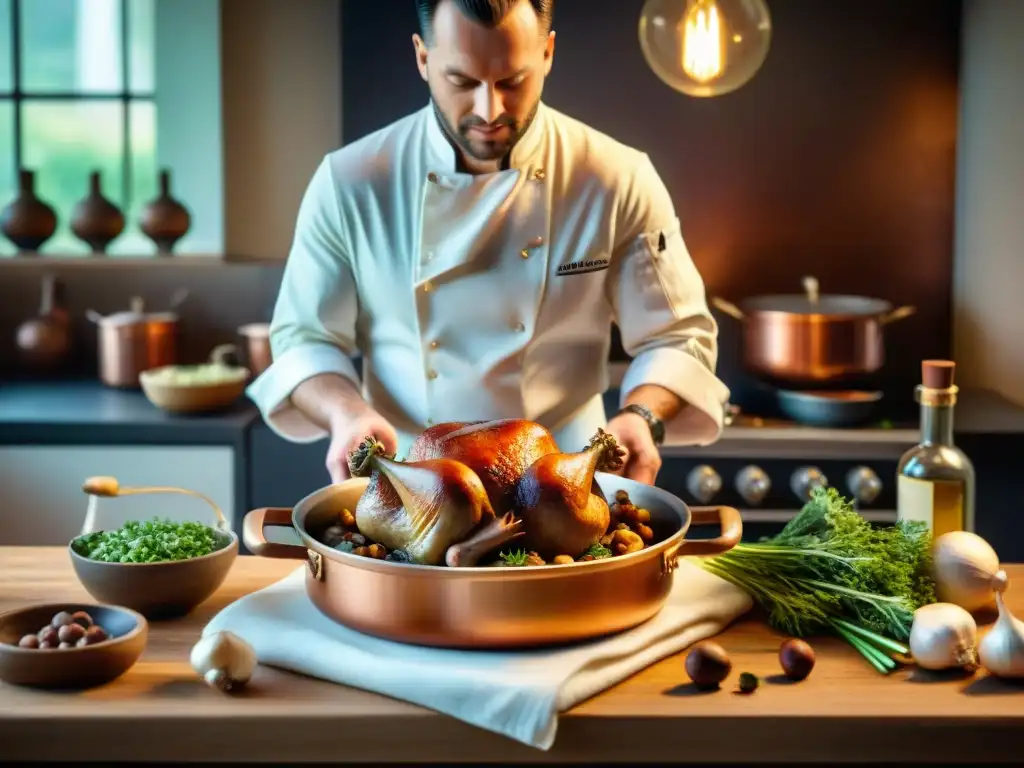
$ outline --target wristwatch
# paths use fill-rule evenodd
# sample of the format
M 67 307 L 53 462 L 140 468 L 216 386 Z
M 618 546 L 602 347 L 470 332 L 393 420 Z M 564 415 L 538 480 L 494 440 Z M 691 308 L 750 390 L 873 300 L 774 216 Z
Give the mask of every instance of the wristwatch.
M 631 413 L 638 415 L 646 421 L 650 428 L 652 437 L 655 445 L 662 445 L 665 438 L 665 427 L 663 422 L 646 406 L 639 404 L 628 404 L 621 409 L 618 414 Z

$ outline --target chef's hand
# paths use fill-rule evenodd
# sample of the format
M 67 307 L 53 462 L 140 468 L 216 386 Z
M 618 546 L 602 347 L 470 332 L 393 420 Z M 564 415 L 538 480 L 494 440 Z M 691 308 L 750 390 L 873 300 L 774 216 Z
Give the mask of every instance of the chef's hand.
M 368 406 L 357 414 L 347 414 L 332 422 L 330 443 L 327 454 L 326 466 L 330 474 L 332 483 L 338 483 L 348 479 L 350 475 L 348 461 L 350 455 L 366 437 L 372 436 L 383 444 L 388 453 L 393 455 L 397 450 L 397 433 L 391 424 L 377 412 Z
M 644 484 L 653 485 L 662 463 L 661 455 L 654 442 L 649 425 L 641 416 L 633 413 L 624 413 L 616 416 L 609 421 L 606 430 L 614 436 L 621 447 L 626 451 L 625 464 L 619 474 L 627 478 Z

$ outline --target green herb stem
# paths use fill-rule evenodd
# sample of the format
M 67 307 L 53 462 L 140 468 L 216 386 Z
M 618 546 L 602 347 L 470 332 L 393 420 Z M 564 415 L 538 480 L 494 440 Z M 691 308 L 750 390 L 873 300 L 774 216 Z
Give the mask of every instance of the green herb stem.
M 909 648 L 904 645 L 845 620 L 838 618 L 833 618 L 832 623 L 860 636 L 876 645 L 886 649 L 894 653 L 905 655 L 909 655 Z
M 861 638 L 840 626 L 836 625 L 835 630 L 868 661 L 881 673 L 886 674 L 895 667 L 895 662 L 880 651 Z

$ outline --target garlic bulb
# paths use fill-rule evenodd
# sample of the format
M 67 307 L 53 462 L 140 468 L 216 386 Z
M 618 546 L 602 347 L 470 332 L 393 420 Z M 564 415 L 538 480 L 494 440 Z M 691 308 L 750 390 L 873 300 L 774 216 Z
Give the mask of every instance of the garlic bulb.
M 915 611 L 909 641 L 910 652 L 919 667 L 930 670 L 940 670 L 960 668 L 970 671 L 976 670 L 978 665 L 977 652 L 977 625 L 972 615 L 962 607 L 949 603 L 935 603 L 920 607 Z
M 953 531 L 938 537 L 932 547 L 932 569 L 938 599 L 943 602 L 952 603 L 972 612 L 991 606 L 995 592 L 1004 587 L 1005 575 L 1000 569 L 1000 562 L 997 554 L 987 541 L 973 533 L 965 531 Z
M 247 684 L 253 675 L 257 662 L 257 658 L 254 649 L 239 636 L 229 631 L 220 631 L 203 637 L 193 646 L 190 656 L 191 663 L 196 672 L 201 675 L 208 684 L 225 692 L 230 692 Z
M 1003 597 L 1003 588 L 996 592 L 996 599 L 999 615 L 994 625 L 982 639 L 978 649 L 981 665 L 994 676 L 1005 678 L 1024 678 L 1024 622 L 1016 618 L 1006 606 Z

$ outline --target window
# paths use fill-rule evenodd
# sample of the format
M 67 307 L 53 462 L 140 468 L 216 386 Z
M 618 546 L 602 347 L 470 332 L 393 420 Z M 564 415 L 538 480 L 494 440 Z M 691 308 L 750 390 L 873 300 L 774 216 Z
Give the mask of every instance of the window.
M 69 231 L 73 207 L 88 194 L 90 172 L 100 171 L 103 194 L 124 212 L 126 229 L 108 248 L 110 254 L 143 255 L 155 252 L 155 247 L 139 230 L 137 220 L 142 209 L 157 193 L 157 104 L 155 90 L 157 0 L 0 0 L 0 209 L 17 195 L 17 168 L 35 171 L 35 193 L 57 211 L 58 231 L 41 249 L 46 254 L 88 254 L 89 248 Z M 12 244 L 0 237 L 0 252 L 8 254 L 15 250 Z

